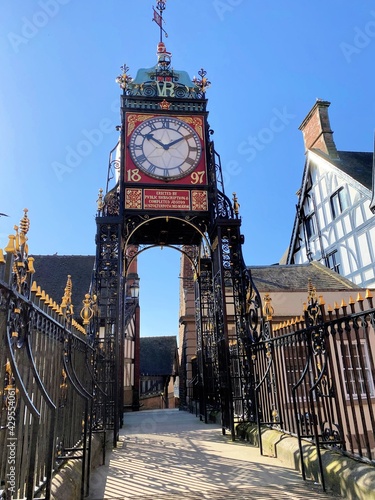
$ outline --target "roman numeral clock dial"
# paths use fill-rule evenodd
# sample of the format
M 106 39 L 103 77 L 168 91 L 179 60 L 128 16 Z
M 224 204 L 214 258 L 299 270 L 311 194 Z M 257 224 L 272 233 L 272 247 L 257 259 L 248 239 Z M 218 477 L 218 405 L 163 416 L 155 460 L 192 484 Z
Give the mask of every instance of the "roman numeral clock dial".
M 182 120 L 171 117 L 153 117 L 145 121 L 136 127 L 131 136 L 129 143 L 129 149 L 132 160 L 137 167 L 143 172 L 149 176 L 160 180 L 169 181 L 182 178 L 190 174 L 196 167 L 199 163 L 202 153 L 202 148 L 200 138 L 194 129 Z

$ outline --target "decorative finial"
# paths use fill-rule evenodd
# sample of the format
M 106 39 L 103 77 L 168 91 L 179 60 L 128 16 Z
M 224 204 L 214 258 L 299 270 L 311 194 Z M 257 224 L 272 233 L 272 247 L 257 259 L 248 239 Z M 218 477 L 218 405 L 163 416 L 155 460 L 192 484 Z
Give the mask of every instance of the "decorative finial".
M 264 301 L 263 313 L 266 318 L 267 321 L 271 321 L 273 317 L 274 313 L 274 309 L 271 304 L 272 302 L 272 300 L 269 294 L 265 294 Z
M 35 259 L 32 257 L 28 257 L 28 271 L 30 274 L 34 274 L 35 272 L 34 263 Z
M 30 226 L 30 221 L 27 215 L 28 209 L 24 208 L 24 215 L 20 222 L 20 242 L 22 246 L 26 241 L 27 240 L 26 235 L 28 233 Z
M 127 74 L 129 70 L 129 68 L 125 63 L 122 67 L 121 65 L 122 74 L 117 77 L 116 79 L 116 83 L 124 90 L 126 90 L 133 80 L 133 78 Z
M 24 215 L 21 220 L 19 226 L 14 225 L 15 234 L 9 236 L 9 241 L 4 250 L 12 261 L 11 267 L 12 271 L 12 281 L 18 293 L 26 295 L 28 294 L 31 283 L 31 276 L 34 272 L 33 263 L 32 259 L 29 261 L 27 240 L 27 236 L 30 226 L 30 221 L 27 215 L 28 209 L 24 209 Z M 3 253 L 0 262 L 3 263 L 4 257 Z
M 319 302 L 316 288 L 313 284 L 310 277 L 308 280 L 308 302 L 304 309 L 308 316 L 311 325 L 316 325 L 318 321 L 320 312 Z
M 20 222 L 20 226 L 21 230 L 22 233 L 27 234 L 28 231 L 30 227 L 30 221 L 27 215 L 28 211 L 28 209 L 26 208 L 22 211 L 24 211 L 24 215 Z
M 163 26 L 163 22 L 165 22 L 163 18 L 163 11 L 165 10 L 166 6 L 166 0 L 162 1 L 157 1 L 156 3 L 156 7 L 159 12 L 160 13 L 158 13 L 153 6 L 153 14 L 154 12 L 153 20 L 160 28 L 160 42 L 163 42 L 163 32 L 165 35 L 167 39 L 168 35 L 166 31 L 164 30 Z
M 193 79 L 193 83 L 199 88 L 201 93 L 206 93 L 207 88 L 211 87 L 211 82 L 206 78 L 207 72 L 202 67 L 198 74 L 200 76 L 200 80 L 195 77 Z
M 80 315 L 83 321 L 83 325 L 88 325 L 94 313 L 92 307 L 93 302 L 90 294 L 86 294 L 84 299 L 83 302 L 83 307 L 81 311 Z
M 97 202 L 97 206 L 98 212 L 101 212 L 103 209 L 105 205 L 103 198 L 103 189 L 100 188 Z
M 72 293 L 72 284 L 71 275 L 68 275 L 67 280 L 66 286 L 64 290 L 64 296 L 62 297 L 61 308 L 66 315 L 68 317 L 73 315 Z
M 15 252 L 15 242 L 16 236 L 14 235 L 9 235 L 9 240 L 7 245 L 4 250 L 5 250 L 6 253 L 10 254 L 14 254 Z
M 315 301 L 317 298 L 316 292 L 316 288 L 313 286 L 311 278 L 309 278 L 308 281 L 308 300 L 311 301 L 311 300 Z
M 240 203 L 239 205 L 237 196 L 235 192 L 233 192 L 233 209 L 236 216 L 238 217 L 239 213 Z
M 166 0 L 157 0 L 157 9 L 160 11 L 164 11 L 166 7 Z

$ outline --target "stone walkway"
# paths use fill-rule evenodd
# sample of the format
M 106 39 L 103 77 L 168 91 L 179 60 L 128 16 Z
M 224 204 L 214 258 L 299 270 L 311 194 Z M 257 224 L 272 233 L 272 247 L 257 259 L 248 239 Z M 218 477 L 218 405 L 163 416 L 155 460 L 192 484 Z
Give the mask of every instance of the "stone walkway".
M 91 477 L 89 500 L 174 500 L 181 499 L 200 500 L 204 499 L 227 500 L 233 499 L 240 500 L 304 500 L 309 497 L 314 500 L 333 499 L 332 495 L 322 492 L 319 485 L 303 481 L 299 473 L 284 466 L 278 459 L 260 456 L 259 449 L 242 442 L 232 442 L 229 436 L 222 436 L 220 427 L 215 424 L 205 424 L 192 414 L 176 410 L 157 410 L 125 414 L 125 424 L 122 430 L 117 448 L 107 455 L 107 464 L 94 470 Z

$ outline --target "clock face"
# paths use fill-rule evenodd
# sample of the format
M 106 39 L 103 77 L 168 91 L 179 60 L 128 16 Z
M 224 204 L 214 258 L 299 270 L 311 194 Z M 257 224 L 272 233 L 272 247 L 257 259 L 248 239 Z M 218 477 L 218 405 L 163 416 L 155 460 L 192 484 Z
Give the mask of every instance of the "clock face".
M 130 155 L 135 165 L 142 171 L 149 176 L 166 181 L 183 178 L 194 170 L 200 161 L 202 150 L 201 142 L 198 135 L 193 128 L 183 121 L 176 118 L 160 116 L 148 119 L 141 123 L 132 133 L 129 144 Z

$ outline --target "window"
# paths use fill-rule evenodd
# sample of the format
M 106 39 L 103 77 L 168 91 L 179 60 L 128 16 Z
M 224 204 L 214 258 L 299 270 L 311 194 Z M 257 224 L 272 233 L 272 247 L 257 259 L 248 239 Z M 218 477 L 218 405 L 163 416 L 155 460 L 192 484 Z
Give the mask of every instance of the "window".
M 305 222 L 307 238 L 310 240 L 312 237 L 316 235 L 316 227 L 315 214 L 313 213 L 307 217 L 306 218 Z
M 340 273 L 339 268 L 340 270 L 340 264 L 338 260 L 338 253 L 335 249 L 335 251 L 327 255 L 325 259 L 325 266 L 338 273 Z
M 333 219 L 335 219 L 343 212 L 349 207 L 349 203 L 347 193 L 345 189 L 341 188 L 333 194 L 330 199 L 331 208 L 332 214 Z
M 351 350 L 348 341 L 344 341 L 341 346 L 342 362 L 342 370 L 347 398 L 351 394 L 353 398 L 357 399 L 366 397 L 366 386 L 368 392 L 371 397 L 375 397 L 374 382 L 371 373 L 367 345 L 365 340 L 361 340 L 359 344 L 352 343 Z M 357 394 L 357 384 L 361 394 Z M 361 368 L 361 357 L 364 369 Z

